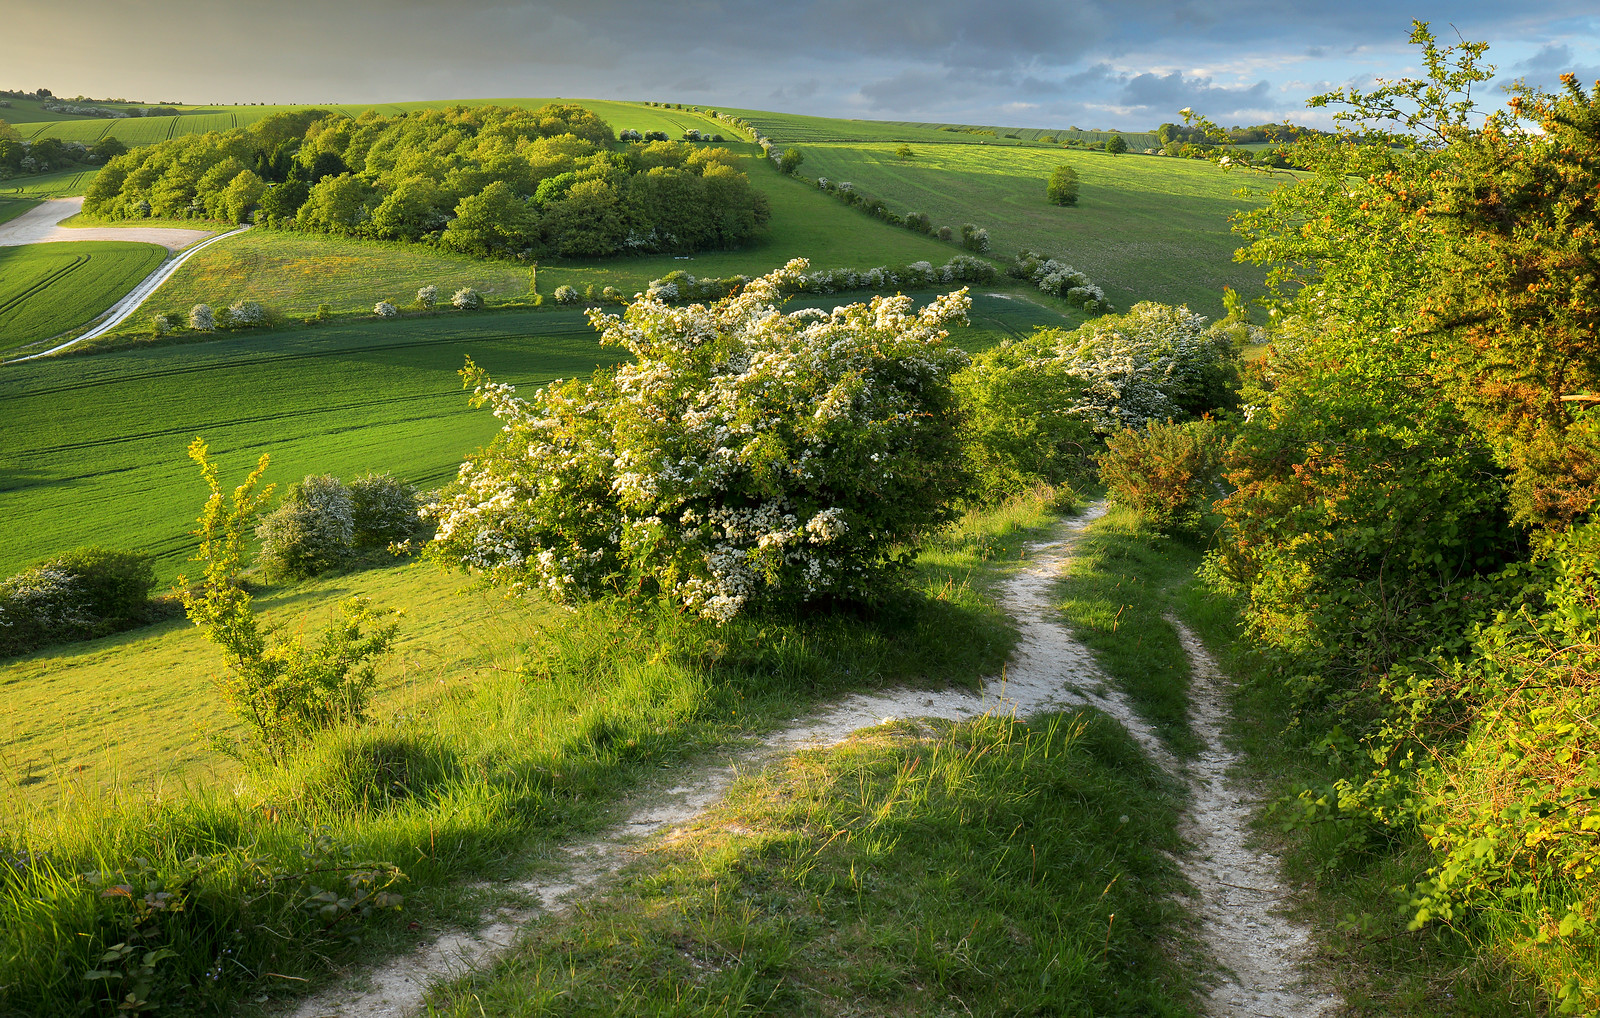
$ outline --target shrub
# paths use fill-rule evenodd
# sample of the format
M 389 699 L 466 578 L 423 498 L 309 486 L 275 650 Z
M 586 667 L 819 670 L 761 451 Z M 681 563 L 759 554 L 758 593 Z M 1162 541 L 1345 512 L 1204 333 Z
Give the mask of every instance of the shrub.
M 386 619 L 394 613 L 373 608 L 366 598 L 352 598 L 342 605 L 341 618 L 326 629 L 320 640 L 308 646 L 301 637 L 272 641 L 251 608 L 252 596 L 238 584 L 248 526 L 270 496 L 272 487 L 256 490 L 269 461 L 264 454 L 255 469 L 225 503 L 216 465 L 208 460 L 206 443 L 197 438 L 188 449 L 212 491 L 200 518 L 201 547 L 198 559 L 206 564 L 203 582 L 191 589 L 185 577 L 178 577 L 178 587 L 189 618 L 223 649 L 229 670 L 219 684 L 225 706 L 252 736 L 252 746 L 214 736 L 213 745 L 240 758 L 260 753 L 273 763 L 281 763 L 316 730 L 363 721 L 377 682 L 376 663 L 391 647 L 399 626 Z M 307 478 L 301 489 L 302 501 L 321 493 L 334 502 L 332 478 Z
M 945 345 L 946 325 L 964 320 L 967 297 L 954 292 L 914 315 L 907 297 L 881 298 L 828 313 L 779 311 L 780 293 L 798 286 L 806 263 L 797 259 L 720 304 L 672 311 L 652 296 L 639 297 L 621 317 L 589 312 L 604 341 L 627 349 L 633 360 L 584 379 L 550 384 L 525 400 L 469 362 L 463 373 L 478 405 L 488 404 L 505 423 L 494 444 L 471 457 L 429 513 L 440 525 L 431 552 L 444 561 L 481 570 L 498 583 L 542 588 L 561 599 L 612 593 L 661 598 L 722 623 L 749 609 L 790 607 L 812 600 L 877 598 L 922 534 L 951 517 L 964 482 L 949 375 L 966 357 Z
M 304 480 L 289 487 L 279 507 L 261 518 L 256 534 L 261 543 L 258 561 L 269 576 L 288 579 L 305 579 L 347 562 L 353 542 L 353 500 L 350 492 L 338 479 L 328 475 L 308 475 Z
M 356 547 L 383 547 L 423 536 L 428 526 L 419 515 L 419 499 L 415 486 L 387 474 L 369 474 L 353 479 L 347 486 L 351 502 L 352 544 Z
M 146 621 L 149 614 L 149 593 L 157 582 L 147 554 L 86 547 L 49 559 L 0 582 L 0 655 L 21 653 L 54 643 L 105 635 Z
M 557 287 L 554 293 L 554 298 L 558 304 L 567 305 L 573 305 L 582 303 L 582 297 L 578 290 L 572 286 L 564 284 Z
M 1151 421 L 1143 432 L 1129 428 L 1108 438 L 1105 451 L 1097 458 L 1102 482 L 1107 486 L 1112 501 L 1133 508 L 1145 521 L 1161 531 L 1189 530 L 1197 526 L 1210 502 L 1217 496 L 1224 440 L 1219 424 L 1209 417 L 1180 423 Z
M 324 301 L 318 305 L 315 317 L 317 321 L 325 321 L 331 318 L 333 314 L 332 305 Z
M 415 303 L 418 308 L 424 310 L 431 310 L 436 306 L 438 298 L 438 290 L 437 286 L 430 284 L 417 289 Z
M 258 302 L 246 300 L 241 300 L 229 306 L 227 316 L 229 324 L 236 327 L 251 327 L 264 324 L 266 320 L 265 308 Z
M 939 240 L 947 242 L 953 240 L 953 231 L 951 227 L 947 226 L 940 226 L 937 232 L 937 236 Z
M 189 324 L 192 329 L 203 332 L 210 332 L 215 330 L 217 324 L 214 313 L 210 306 L 202 303 L 194 306 L 189 313 Z
M 779 161 L 779 170 L 786 174 L 794 174 L 804 160 L 804 154 L 797 148 L 792 147 L 785 150 Z
M 469 287 L 463 287 L 455 292 L 451 299 L 452 306 L 460 310 L 477 310 L 482 308 L 484 304 L 483 298 L 479 292 Z
M 973 224 L 963 224 L 962 231 L 962 242 L 964 247 L 969 250 L 980 254 L 988 252 L 990 248 L 990 240 L 987 230 L 978 228 Z
M 399 313 L 397 308 L 393 303 L 386 301 L 379 301 L 374 305 L 373 312 L 375 316 L 382 318 L 393 318 L 398 317 Z
M 608 285 L 603 290 L 601 296 L 605 301 L 613 303 L 620 303 L 624 302 L 623 292 L 616 287 Z
M 158 338 L 168 336 L 173 330 L 173 323 L 170 316 L 166 314 L 154 314 L 151 319 L 151 334 Z
M 1068 164 L 1060 164 L 1052 172 L 1047 183 L 1047 198 L 1053 204 L 1061 206 L 1073 206 L 1077 204 L 1079 193 L 1079 179 L 1076 170 Z
M 973 481 L 973 498 L 989 505 L 1042 484 L 1055 485 L 1083 478 L 1091 473 L 1090 454 L 1098 443 L 1090 423 L 1072 411 L 1086 385 L 1083 379 L 1071 373 L 1064 359 L 1042 355 L 1026 344 L 1007 342 L 975 356 L 970 367 L 952 379 L 963 413 L 963 445 Z

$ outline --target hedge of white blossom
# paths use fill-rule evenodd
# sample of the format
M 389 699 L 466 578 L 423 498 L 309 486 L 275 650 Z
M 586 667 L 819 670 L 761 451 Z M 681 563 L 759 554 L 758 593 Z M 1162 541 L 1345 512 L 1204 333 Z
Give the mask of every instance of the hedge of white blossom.
M 948 520 L 965 481 L 950 374 L 968 363 L 965 354 L 945 343 L 949 324 L 963 323 L 970 303 L 964 290 L 945 295 L 918 312 L 907 297 L 880 298 L 832 311 L 781 311 L 781 295 L 797 289 L 808 263 L 797 259 L 716 304 L 676 308 L 649 294 L 637 298 L 620 316 L 589 311 L 605 343 L 626 349 L 632 361 L 581 380 L 557 381 L 524 398 L 469 361 L 462 373 L 478 405 L 489 405 L 504 424 L 496 440 L 463 463 L 456 480 L 426 512 L 439 523 L 431 553 L 518 590 L 540 588 L 562 600 L 615 593 L 663 597 L 700 616 L 723 622 L 744 611 L 821 599 L 870 597 L 922 534 Z
M 904 288 L 915 289 L 962 283 L 990 284 L 997 280 L 1000 274 L 991 262 L 968 255 L 957 255 L 941 266 L 933 266 L 929 261 L 919 261 L 903 266 L 881 266 L 865 270 L 843 268 L 803 273 L 783 283 L 783 293 L 833 294 L 842 292 Z M 684 270 L 676 270 L 650 282 L 646 292 L 648 296 L 668 304 L 722 299 L 751 281 L 746 275 L 698 278 Z

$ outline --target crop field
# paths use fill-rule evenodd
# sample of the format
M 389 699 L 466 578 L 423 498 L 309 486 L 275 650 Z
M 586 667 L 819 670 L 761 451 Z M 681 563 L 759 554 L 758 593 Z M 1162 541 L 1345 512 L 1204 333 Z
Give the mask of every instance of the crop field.
M 886 201 L 898 212 L 924 211 L 938 224 L 971 222 L 990 231 L 994 255 L 1006 257 L 1025 247 L 1061 257 L 1092 277 L 1122 310 L 1141 299 L 1184 304 L 1208 316 L 1222 313 L 1221 288 L 1231 286 L 1250 297 L 1262 291 L 1265 273 L 1256 267 L 1234 264 L 1231 253 L 1240 245 L 1228 226 L 1231 212 L 1256 199 L 1240 198 L 1238 190 L 1261 181 L 1199 161 L 1054 150 L 947 145 L 916 148 L 914 158 L 901 160 L 890 145 L 817 144 L 806 147 L 805 175 L 852 182 L 858 189 Z M 1063 208 L 1045 202 L 1045 181 L 1053 168 L 1065 162 L 1080 174 L 1081 192 L 1077 207 Z
M 14 178 L 0 182 L 0 197 L 7 198 L 39 199 L 72 196 L 82 194 L 97 171 L 93 169 L 83 170 L 71 170 Z
M 286 483 L 315 472 L 348 478 L 369 471 L 391 471 L 427 488 L 450 479 L 464 454 L 489 439 L 497 424 L 487 412 L 470 409 L 455 373 L 468 354 L 502 381 L 524 386 L 576 375 L 616 359 L 577 310 L 548 309 L 445 314 L 386 322 L 370 320 L 288 332 L 237 333 L 208 343 L 151 347 L 12 365 L 0 371 L 0 429 L 10 437 L 0 455 L 0 517 L 26 539 L 0 544 L 0 577 L 44 557 L 86 544 L 147 550 L 158 556 L 158 574 L 168 579 L 180 570 L 195 545 L 189 534 L 203 492 L 183 449 L 194 435 L 203 435 L 223 461 L 248 466 L 264 451 L 274 458 L 269 480 Z M 972 351 L 1046 325 L 1071 325 L 1074 320 L 1025 299 L 978 295 L 972 317 L 975 325 L 953 339 Z M 849 298 L 835 297 L 808 302 L 829 308 Z
M 1025 144 L 1037 144 L 1047 137 L 1063 142 L 1070 138 L 1087 142 L 1104 141 L 1114 133 L 1121 133 L 1131 148 L 1159 147 L 1157 136 L 1147 133 L 1011 127 L 987 125 L 960 125 L 936 123 L 842 119 L 765 111 L 729 109 L 729 113 L 742 117 L 780 145 L 827 142 L 913 142 L 1016 147 Z M 976 134 L 971 131 L 993 131 L 995 136 Z
M 157 245 L 113 242 L 73 242 L 0 247 L 0 353 L 13 353 L 22 348 L 88 322 L 110 307 L 163 261 L 167 253 Z
M 945 125 L 936 123 L 886 122 L 902 126 L 938 131 L 957 139 L 964 137 L 993 141 L 985 136 L 965 135 L 968 130 L 993 131 L 1003 140 L 1051 143 L 1048 139 L 1055 139 L 1056 144 L 1070 139 L 1087 142 L 1104 142 L 1115 134 L 1120 134 L 1132 150 L 1161 147 L 1158 136 L 1152 133 L 1102 130 L 1081 130 L 973 125 Z M 956 127 L 958 131 L 946 131 L 944 127 Z
M 4 223 L 21 215 L 38 204 L 35 200 L 23 198 L 0 197 L 0 223 Z

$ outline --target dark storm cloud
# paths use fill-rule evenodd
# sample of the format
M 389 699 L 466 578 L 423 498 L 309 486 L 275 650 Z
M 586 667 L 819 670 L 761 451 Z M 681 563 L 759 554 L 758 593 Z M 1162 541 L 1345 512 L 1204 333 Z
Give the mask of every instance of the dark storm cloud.
M 1581 64 L 1569 45 L 1563 44 L 1547 44 L 1530 57 L 1510 66 L 1507 70 L 1513 75 L 1532 85 L 1547 89 L 1559 87 L 1561 74 L 1572 73 L 1583 86 L 1592 86 L 1600 77 L 1600 64 Z
M 1128 118 L 1130 129 L 1169 119 L 1184 105 L 1217 117 L 1299 111 L 1308 89 L 1293 82 L 1347 82 L 1403 73 L 1416 62 L 1404 43 L 1411 15 L 1430 20 L 1445 39 L 1452 24 L 1469 38 L 1516 44 L 1529 81 L 1551 84 L 1561 62 L 1587 68 L 1598 60 L 1591 2 L 1531 0 L 1509 11 L 1503 2 L 1422 0 L 1404 12 L 1376 0 L 1316 5 L 1284 4 L 1279 0 L 896 0 L 866 4 L 855 0 L 682 0 L 668 4 L 623 0 L 313 0 L 168 0 L 132 11 L 123 0 L 12 0 L 0 46 L 0 88 L 52 87 L 59 93 L 214 101 L 361 102 L 391 99 L 550 95 L 667 99 L 843 115 L 1062 125 L 1069 121 Z M 71 46 L 39 43 L 69 33 Z

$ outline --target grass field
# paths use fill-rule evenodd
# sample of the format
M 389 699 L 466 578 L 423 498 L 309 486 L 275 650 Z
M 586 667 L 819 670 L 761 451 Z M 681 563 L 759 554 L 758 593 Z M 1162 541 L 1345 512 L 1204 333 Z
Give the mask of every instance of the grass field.
M 168 310 L 184 315 L 198 302 L 222 307 L 244 298 L 261 302 L 274 315 L 292 318 L 314 315 L 320 303 L 330 303 L 335 314 L 370 313 L 376 301 L 387 300 L 402 306 L 412 301 L 418 288 L 431 283 L 439 288 L 441 301 L 446 303 L 458 287 L 471 286 L 482 292 L 490 306 L 528 297 L 529 271 L 517 262 L 475 259 L 418 245 L 366 241 L 286 231 L 256 229 L 208 247 L 184 264 L 120 332 L 148 332 L 148 315 Z
M 87 323 L 110 307 L 165 260 L 166 251 L 157 245 L 114 242 L 72 242 L 0 247 L 0 354 L 13 353 L 30 345 Z
M 242 772 L 237 762 L 213 751 L 200 735 L 201 729 L 232 732 L 233 724 L 218 702 L 212 682 L 222 663 L 202 632 L 181 616 L 92 642 L 56 647 L 0 665 L 0 816 L 24 806 L 58 808 L 106 793 L 137 797 L 232 780 Z M 408 612 L 377 706 L 380 713 L 415 712 L 417 698 L 437 694 L 439 685 L 466 681 L 483 668 L 515 668 L 521 659 L 516 645 L 541 609 L 473 587 L 469 579 L 424 563 L 408 563 L 268 590 L 255 605 L 267 621 L 295 628 L 304 618 L 319 626 L 342 598 L 359 594 Z
M 911 160 L 901 160 L 887 144 L 808 144 L 802 171 L 809 177 L 852 182 L 858 189 L 888 202 L 899 212 L 924 211 L 939 225 L 971 222 L 989 231 L 995 255 L 1007 257 L 1024 247 L 1059 256 L 1090 275 L 1122 310 L 1141 299 L 1183 304 L 1212 317 L 1222 312 L 1221 291 L 1226 284 L 1251 297 L 1263 290 L 1264 270 L 1231 261 L 1238 242 L 1230 232 L 1228 216 L 1247 201 L 1235 192 L 1256 179 L 1230 174 L 1206 162 L 1026 148 L 999 148 L 964 145 L 922 146 Z M 1045 181 L 1053 168 L 1065 162 L 1080 174 L 1081 192 L 1077 207 L 1063 208 L 1045 202 Z
M 766 111 L 729 109 L 729 113 L 743 118 L 779 145 L 825 142 L 911 142 L 1012 147 L 1039 144 L 1043 138 L 1056 138 L 1061 143 L 1070 138 L 1089 142 L 1104 141 L 1114 133 L 1121 133 L 1132 149 L 1160 146 L 1154 134 L 1139 132 L 1090 131 L 1047 128 L 1023 128 L 988 125 L 961 125 L 936 123 L 843 119 Z M 973 131 L 994 131 L 993 136 L 968 132 Z M 953 126 L 959 130 L 943 130 Z
M 82 194 L 97 171 L 93 169 L 81 169 L 13 178 L 0 182 L 0 198 L 16 198 L 36 200 L 48 198 L 67 197 Z
M 0 197 L 0 223 L 4 223 L 21 215 L 38 204 L 36 200 L 29 198 L 18 198 Z
M 162 578 L 174 576 L 192 551 L 198 481 L 183 451 L 190 438 L 202 434 L 220 455 L 242 463 L 270 451 L 274 461 L 269 480 L 288 482 L 314 472 L 346 477 L 385 469 L 428 487 L 451 478 L 464 454 L 490 438 L 496 423 L 486 412 L 470 410 L 455 373 L 469 354 L 500 380 L 525 385 L 587 372 L 616 355 L 598 346 L 596 334 L 577 309 L 548 309 L 474 313 L 448 312 L 387 322 L 370 319 L 292 331 L 225 334 L 212 342 L 134 348 L 90 357 L 57 358 L 0 368 L 0 430 L 9 437 L 0 453 L 0 515 L 20 538 L 0 543 L 0 577 L 49 555 L 89 543 L 154 552 Z M 972 328 L 955 337 L 963 346 L 977 350 L 1040 325 L 1072 324 L 1055 310 L 1018 299 L 979 296 Z M 814 302 L 832 308 L 840 297 Z

